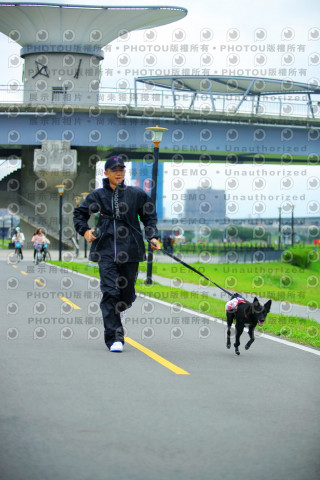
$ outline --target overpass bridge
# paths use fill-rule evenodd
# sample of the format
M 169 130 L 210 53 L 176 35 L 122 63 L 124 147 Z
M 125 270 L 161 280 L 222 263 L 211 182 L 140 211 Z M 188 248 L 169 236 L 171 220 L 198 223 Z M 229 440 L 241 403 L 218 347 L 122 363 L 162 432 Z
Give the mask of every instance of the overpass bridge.
M 141 90 L 136 88 L 122 93 L 110 91 L 100 98 L 107 102 L 89 106 L 63 103 L 39 104 L 27 104 L 23 102 L 1 102 L 0 107 L 0 158 L 5 159 L 22 158 L 22 166 L 18 189 L 14 190 L 9 182 L 10 178 L 3 179 L 0 197 L 1 207 L 10 206 L 33 231 L 35 225 L 43 225 L 54 241 L 58 239 L 57 220 L 58 196 L 53 187 L 60 182 L 55 176 L 50 176 L 41 162 L 47 144 L 56 144 L 58 151 L 66 154 L 66 163 L 62 180 L 66 187 L 64 198 L 64 239 L 70 238 L 72 227 L 71 213 L 74 206 L 74 196 L 95 189 L 95 166 L 97 161 L 115 153 L 122 153 L 130 161 L 150 161 L 153 149 L 150 135 L 146 128 L 158 124 L 169 129 L 162 139 L 160 157 L 164 161 L 180 158 L 185 162 L 211 163 L 216 162 L 238 165 L 247 163 L 268 165 L 279 164 L 293 165 L 298 164 L 319 165 L 320 127 L 320 109 L 316 101 L 292 102 L 285 103 L 284 96 L 272 101 L 264 100 L 257 111 L 257 98 L 253 96 L 244 102 L 240 95 L 217 99 L 215 110 L 206 103 L 206 109 L 194 103 L 186 105 L 195 93 L 168 92 L 155 87 L 150 93 L 148 86 Z M 160 105 L 150 105 L 156 98 Z M 291 114 L 286 113 L 288 104 L 292 110 Z M 210 100 L 210 95 L 204 95 L 203 99 Z M 45 192 L 49 185 L 51 192 Z
M 135 88 L 129 88 L 125 82 L 117 88 L 102 89 L 96 94 L 95 101 L 89 105 L 72 102 L 66 88 L 63 98 L 48 98 L 48 92 L 42 93 L 34 89 L 35 101 L 27 103 L 20 99 L 26 89 L 19 87 L 0 87 L 0 156 L 4 158 L 14 155 L 21 156 L 22 149 L 27 147 L 33 149 L 40 148 L 44 140 L 53 139 L 70 142 L 71 146 L 79 151 L 85 149 L 88 154 L 98 154 L 102 158 L 112 151 L 120 151 L 127 154 L 128 159 L 140 159 L 151 150 L 151 134 L 144 129 L 159 122 L 170 131 L 164 136 L 161 145 L 161 158 L 168 159 L 178 153 L 186 160 L 198 161 L 201 155 L 207 155 L 210 161 L 223 161 L 233 159 L 235 163 L 250 163 L 260 159 L 261 163 L 292 163 L 317 164 L 320 139 L 320 87 L 311 85 L 264 78 L 219 76 L 174 77 L 137 77 Z

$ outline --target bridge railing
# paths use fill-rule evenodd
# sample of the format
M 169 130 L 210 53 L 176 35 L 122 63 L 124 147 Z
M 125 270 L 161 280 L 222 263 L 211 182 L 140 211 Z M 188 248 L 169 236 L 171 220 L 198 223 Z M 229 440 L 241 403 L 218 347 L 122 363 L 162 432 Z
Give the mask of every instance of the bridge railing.
M 198 112 L 204 117 L 214 112 L 232 116 L 236 114 L 241 114 L 249 116 L 262 116 L 310 118 L 320 119 L 320 102 L 314 98 L 310 101 L 307 95 L 275 95 L 256 97 L 248 97 L 244 100 L 241 95 L 210 95 L 206 92 L 195 95 L 191 92 L 177 92 L 173 95 L 171 91 L 154 87 L 141 89 L 127 88 L 111 88 L 102 87 L 95 94 L 96 103 L 84 104 L 82 99 L 86 95 L 84 90 L 72 91 L 72 96 L 66 91 L 63 98 L 53 101 L 48 91 L 32 91 L 33 105 L 43 106 L 62 105 L 81 106 L 86 105 L 90 108 L 109 106 L 119 109 L 119 113 L 126 114 L 126 108 L 134 107 L 142 108 L 145 114 L 152 116 L 153 111 L 158 108 L 166 108 L 183 111 L 192 110 Z M 25 90 L 23 85 L 0 85 L 0 104 L 7 104 L 12 115 L 18 114 L 19 110 L 25 105 L 23 99 Z M 78 97 L 77 102 L 71 100 Z

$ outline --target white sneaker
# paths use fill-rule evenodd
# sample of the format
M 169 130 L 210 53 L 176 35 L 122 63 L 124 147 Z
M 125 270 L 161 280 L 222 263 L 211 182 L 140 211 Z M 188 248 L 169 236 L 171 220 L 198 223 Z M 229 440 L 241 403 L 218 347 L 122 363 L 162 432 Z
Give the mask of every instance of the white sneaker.
M 123 350 L 123 346 L 122 342 L 118 341 L 117 341 L 113 343 L 110 348 L 110 352 L 122 352 Z

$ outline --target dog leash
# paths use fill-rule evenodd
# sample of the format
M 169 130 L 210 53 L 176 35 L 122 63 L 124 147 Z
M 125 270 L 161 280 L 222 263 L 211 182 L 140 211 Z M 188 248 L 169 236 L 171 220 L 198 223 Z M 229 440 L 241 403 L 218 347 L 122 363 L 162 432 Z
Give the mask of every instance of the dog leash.
M 196 269 L 179 258 L 165 250 L 162 248 L 156 251 L 160 251 L 174 260 L 200 276 L 201 276 L 227 294 L 232 297 L 233 294 L 217 284 L 211 280 L 206 276 Z M 114 208 L 115 218 L 120 219 L 119 203 L 118 194 L 118 189 L 116 188 L 114 192 Z M 130 228 L 134 230 L 143 237 L 142 232 L 138 230 L 126 220 L 122 219 L 125 223 L 127 223 Z M 150 245 L 157 246 L 151 242 L 152 241 L 147 239 L 147 241 Z
M 192 271 L 201 276 L 214 285 L 226 293 L 231 296 L 233 296 L 233 294 L 222 287 L 213 281 L 203 274 L 201 272 L 174 255 L 165 250 L 161 248 L 162 249 L 156 250 L 161 252 L 170 257 Z M 147 241 L 150 245 L 157 246 L 151 242 L 151 240 L 147 240 Z

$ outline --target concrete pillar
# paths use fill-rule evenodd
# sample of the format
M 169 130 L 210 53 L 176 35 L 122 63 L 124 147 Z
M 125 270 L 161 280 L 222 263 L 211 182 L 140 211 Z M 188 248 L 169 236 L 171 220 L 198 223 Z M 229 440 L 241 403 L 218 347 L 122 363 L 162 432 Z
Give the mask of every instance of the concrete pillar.
M 34 148 L 28 147 L 22 149 L 22 170 L 20 196 L 18 197 L 19 213 L 21 216 L 21 225 L 24 231 L 26 238 L 26 242 L 30 241 L 35 228 L 42 227 L 47 232 L 52 248 L 58 248 L 59 218 L 59 199 L 58 190 L 51 185 L 62 183 L 66 186 L 63 196 L 63 205 L 62 238 L 67 243 L 74 231 L 73 224 L 73 211 L 76 204 L 74 198 L 84 192 L 91 192 L 95 187 L 95 153 L 94 149 L 82 149 L 78 151 L 77 165 L 77 175 L 71 178 L 67 175 L 56 174 L 56 180 L 51 178 L 49 182 L 45 182 L 45 177 L 41 178 L 34 172 Z M 94 226 L 94 218 L 90 223 Z

